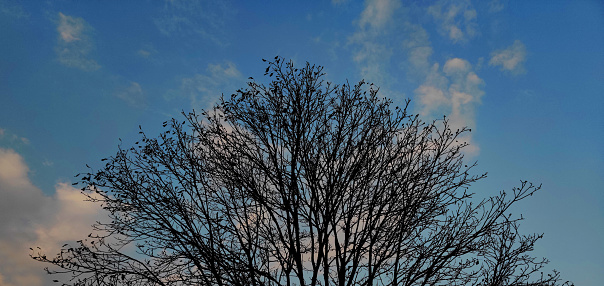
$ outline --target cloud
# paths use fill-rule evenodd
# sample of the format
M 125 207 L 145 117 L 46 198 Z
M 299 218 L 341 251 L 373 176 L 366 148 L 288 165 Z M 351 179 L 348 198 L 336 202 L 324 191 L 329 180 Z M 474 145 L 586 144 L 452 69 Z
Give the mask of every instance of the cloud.
M 139 83 L 135 82 L 130 82 L 129 86 L 122 88 L 117 92 L 115 94 L 117 97 L 123 100 L 132 106 L 143 107 L 146 105 L 145 101 L 145 97 L 142 89 Z
M 91 230 L 90 225 L 105 216 L 100 207 L 83 201 L 84 197 L 79 190 L 72 187 L 66 183 L 57 183 L 55 196 L 45 196 L 42 191 L 32 184 L 28 177 L 29 169 L 22 156 L 11 149 L 0 148 L 0 214 L 0 258 L 0 285 L 4 286 L 23 285 L 53 285 L 52 280 L 43 269 L 46 265 L 35 261 L 28 256 L 31 252 L 30 247 L 41 246 L 46 254 L 53 255 L 59 251 L 59 246 L 66 241 L 74 241 L 85 237 Z
M 225 1 L 177 0 L 166 0 L 161 16 L 154 19 L 155 24 L 159 31 L 165 36 L 180 37 L 200 36 L 205 39 L 209 39 L 216 44 L 221 45 L 226 45 L 226 41 L 224 38 L 224 28 L 226 24 L 232 17 L 234 9 L 228 5 Z
M 28 138 L 20 136 L 16 134 L 13 134 L 8 130 L 0 128 L 0 139 L 8 139 L 7 142 L 14 143 L 16 142 L 18 146 L 19 145 L 21 144 L 28 145 L 30 144 L 30 140 Z
M 0 0 L 0 14 L 4 15 L 8 18 L 22 19 L 23 18 L 29 18 L 30 15 L 15 1 L 4 0 Z M 0 285 L 4 285 L 1 282 Z
M 148 58 L 153 55 L 157 54 L 158 52 L 153 46 L 149 44 L 145 44 L 142 48 L 137 51 L 137 55 L 144 58 Z
M 31 144 L 30 143 L 30 140 L 28 138 L 22 137 L 15 135 L 13 135 L 11 139 L 14 141 L 19 141 L 24 144 L 27 145 Z
M 393 0 L 370 0 L 366 2 L 365 8 L 362 12 L 359 22 L 359 26 L 363 29 L 368 26 L 372 29 L 380 29 L 384 27 L 392 18 L 394 11 L 400 7 L 400 2 Z
M 490 62 L 489 60 L 489 65 L 494 66 L 500 66 L 500 69 L 504 71 L 509 72 L 513 75 L 517 75 L 522 74 L 526 72 L 523 65 L 526 60 L 526 48 L 522 42 L 517 39 L 512 45 L 505 49 L 492 52 Z
M 440 33 L 446 36 L 455 43 L 464 43 L 478 34 L 476 21 L 477 15 L 476 11 L 468 0 L 454 1 L 446 1 L 442 0 L 428 8 L 428 14 L 432 16 L 439 26 Z
M 357 29 L 353 35 L 349 38 L 349 44 L 354 45 L 353 59 L 359 67 L 361 75 L 364 79 L 370 82 L 375 83 L 382 88 L 382 94 L 389 96 L 386 83 L 391 82 L 390 77 L 387 71 L 393 52 L 390 44 L 392 37 L 389 32 L 393 27 L 393 22 L 394 16 L 401 5 L 399 0 L 369 0 L 365 2 L 365 7 L 359 17 Z
M 421 83 L 414 91 L 420 115 L 427 120 L 446 115 L 453 130 L 465 127 L 475 128 L 475 109 L 484 93 L 483 88 L 484 82 L 475 72 L 470 62 L 461 58 L 450 58 L 442 65 L 430 59 L 433 50 L 427 32 L 419 25 L 406 24 L 407 37 L 403 42 L 403 46 L 407 52 L 408 60 L 409 76 Z M 464 150 L 467 155 L 477 155 L 479 151 L 478 147 L 472 140 L 471 134 L 466 133 L 461 140 L 472 144 Z
M 453 58 L 446 61 L 442 69 L 436 62 L 432 67 L 430 73 L 426 76 L 426 80 L 414 91 L 416 96 L 419 100 L 420 114 L 425 117 L 439 117 L 445 114 L 449 120 L 449 123 L 452 130 L 460 129 L 467 126 L 471 129 L 475 127 L 475 108 L 484 94 L 483 88 L 484 82 L 473 70 L 471 64 L 466 60 L 459 58 Z M 470 134 L 466 133 L 460 140 L 472 144 L 465 150 L 467 155 L 477 155 L 479 150 L 478 146 L 473 142 Z
M 228 61 L 221 64 L 209 64 L 205 74 L 197 74 L 191 77 L 183 78 L 181 81 L 180 91 L 171 91 L 166 98 L 170 100 L 176 97 L 185 97 L 189 99 L 191 107 L 195 109 L 208 109 L 212 107 L 223 93 L 229 94 L 234 92 L 244 84 L 244 79 L 234 63 Z
M 90 58 L 90 54 L 95 48 L 90 35 L 92 29 L 83 19 L 65 15 L 63 13 L 59 13 L 59 18 L 57 22 L 57 27 L 58 37 L 57 44 L 55 48 L 59 62 L 64 65 L 69 67 L 78 68 L 85 71 L 93 71 L 99 69 L 100 65 L 94 60 Z
M 501 3 L 503 2 L 507 2 L 504 0 L 491 0 L 489 3 L 489 12 L 494 13 L 502 11 L 505 7 L 505 3 Z
M 348 0 L 333 0 L 331 1 L 333 5 L 338 5 L 348 2 Z
M 433 53 L 433 49 L 430 43 L 428 33 L 420 26 L 407 23 L 406 28 L 408 35 L 403 42 L 403 48 L 408 51 L 408 58 L 409 66 L 408 70 L 410 71 L 409 76 L 414 77 L 418 75 L 423 78 L 427 74 L 428 74 L 432 66 L 429 60 L 430 57 Z
M 83 238 L 92 231 L 91 225 L 97 221 L 103 220 L 107 217 L 99 206 L 84 200 L 85 198 L 80 189 L 73 188 L 70 184 L 64 183 L 58 183 L 55 188 L 55 194 L 52 199 L 54 205 L 52 216 L 46 219 L 45 224 L 37 224 L 35 230 L 37 237 L 36 245 L 40 247 L 49 253 L 56 253 L 61 249 L 57 248 L 64 242 L 71 242 Z

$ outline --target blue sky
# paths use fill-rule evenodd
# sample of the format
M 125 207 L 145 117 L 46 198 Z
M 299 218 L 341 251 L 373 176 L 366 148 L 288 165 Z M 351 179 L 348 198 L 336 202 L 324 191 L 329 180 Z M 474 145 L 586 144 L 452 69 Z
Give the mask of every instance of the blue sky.
M 514 209 L 526 218 L 521 229 L 526 233 L 545 233 L 534 254 L 550 258 L 552 268 L 562 271 L 562 277 L 581 285 L 604 285 L 604 115 L 604 4 L 600 1 L 401 1 L 393 0 L 343 1 L 175 1 L 28 1 L 0 0 L 0 219 L 0 276 L 0 285 L 51 285 L 40 264 L 30 261 L 28 247 L 39 244 L 51 252 L 64 241 L 73 241 L 88 233 L 88 225 L 104 215 L 97 208 L 81 200 L 78 191 L 70 187 L 76 173 L 86 171 L 85 165 L 101 167 L 100 159 L 115 154 L 120 137 L 127 147 L 137 140 L 139 124 L 151 137 L 160 132 L 161 123 L 185 110 L 210 108 L 222 93 L 229 94 L 242 87 L 250 76 L 264 83 L 262 58 L 285 57 L 300 65 L 307 61 L 324 66 L 329 81 L 355 83 L 363 78 L 380 86 L 380 93 L 400 104 L 410 97 L 413 111 L 430 120 L 446 114 L 455 126 L 471 126 L 467 156 L 479 164 L 478 171 L 490 173 L 488 178 L 476 184 L 473 190 L 481 198 L 518 185 L 521 179 L 544 184 L 541 191 Z

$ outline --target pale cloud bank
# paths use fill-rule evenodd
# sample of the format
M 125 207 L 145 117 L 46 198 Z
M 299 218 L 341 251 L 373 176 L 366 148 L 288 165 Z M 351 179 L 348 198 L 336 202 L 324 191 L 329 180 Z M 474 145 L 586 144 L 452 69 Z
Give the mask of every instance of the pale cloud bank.
M 22 156 L 11 149 L 0 148 L 0 214 L 0 258 L 0 285 L 6 286 L 29 285 L 33 286 L 46 285 L 53 285 L 52 280 L 43 269 L 47 266 L 28 257 L 33 252 L 28 248 L 40 246 L 46 254 L 53 256 L 60 251 L 59 247 L 66 242 L 72 242 L 86 237 L 91 230 L 91 224 L 106 216 L 98 205 L 83 201 L 85 197 L 76 189 L 65 183 L 57 183 L 55 196 L 45 196 L 28 178 L 29 169 Z
M 441 33 L 446 36 L 455 43 L 464 43 L 478 34 L 478 28 L 476 20 L 477 16 L 477 13 L 469 0 L 463 0 L 459 1 L 439 1 L 428 8 L 428 14 L 432 16 L 439 26 Z
M 94 60 L 90 58 L 90 54 L 95 48 L 92 40 L 90 36 L 92 29 L 82 18 L 78 18 L 59 13 L 59 18 L 57 22 L 57 27 L 58 37 L 57 44 L 55 48 L 59 62 L 65 66 L 77 68 L 87 71 L 91 71 L 99 69 L 100 65 Z
M 525 73 L 524 64 L 526 60 L 526 48 L 520 40 L 516 40 L 513 44 L 505 49 L 495 51 L 491 53 L 491 58 L 488 65 L 495 66 L 500 66 L 501 70 L 511 73 L 513 75 L 517 75 Z

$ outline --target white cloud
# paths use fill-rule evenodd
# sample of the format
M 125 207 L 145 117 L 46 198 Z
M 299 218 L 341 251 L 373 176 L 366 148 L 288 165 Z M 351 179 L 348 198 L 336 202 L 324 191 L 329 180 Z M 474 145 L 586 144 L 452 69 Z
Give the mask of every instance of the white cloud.
M 22 188 L 27 188 L 31 187 L 27 175 L 29 168 L 25 164 L 22 157 L 13 150 L 9 149 L 4 149 L 0 148 L 0 181 L 4 184 L 9 187 L 8 190 L 12 190 Z M 3 203 L 9 203 L 5 200 L 2 200 Z
M 415 90 L 416 95 L 419 97 L 421 105 L 425 108 L 420 113 L 425 116 L 432 110 L 441 108 L 441 106 L 448 104 L 449 100 L 445 95 L 445 92 L 441 89 L 437 87 L 429 85 L 422 85 Z
M 514 75 L 517 75 L 525 73 L 524 65 L 523 65 L 526 60 L 526 48 L 520 40 L 516 40 L 513 44 L 505 49 L 492 52 L 490 62 L 489 60 L 489 65 L 494 66 L 500 66 L 501 70 L 508 72 Z
M 57 23 L 58 41 L 55 50 L 57 54 L 59 62 L 65 66 L 77 68 L 87 71 L 91 71 L 99 69 L 100 65 L 94 60 L 90 58 L 90 53 L 95 49 L 90 34 L 92 29 L 83 19 L 65 15 L 63 13 L 59 13 L 59 18 Z
M 407 51 L 408 59 L 409 76 L 421 83 L 414 91 L 420 115 L 427 120 L 446 115 L 453 130 L 466 127 L 475 128 L 475 109 L 484 93 L 483 89 L 484 83 L 475 72 L 470 62 L 461 58 L 450 58 L 442 66 L 438 63 L 431 61 L 432 47 L 425 29 L 418 25 L 406 24 L 407 37 L 403 42 L 403 47 Z M 477 155 L 479 151 L 478 147 L 472 140 L 471 134 L 466 133 L 460 141 L 472 144 L 464 150 L 467 155 Z
M 130 82 L 130 85 L 116 92 L 116 96 L 131 105 L 140 107 L 145 106 L 145 97 L 142 89 L 139 83 L 135 82 Z
M 439 117 L 445 114 L 449 120 L 450 126 L 453 130 L 469 127 L 471 129 L 475 127 L 475 106 L 480 103 L 480 99 L 484 93 L 483 89 L 484 83 L 473 70 L 471 64 L 466 60 L 459 58 L 453 58 L 446 61 L 442 69 L 436 62 L 422 85 L 415 90 L 415 95 L 419 100 L 420 110 L 420 114 L 425 117 Z M 469 155 L 477 155 L 479 150 L 478 146 L 473 142 L 470 134 L 466 133 L 460 141 L 464 141 L 472 144 L 464 151 Z
M 458 58 L 452 58 L 454 59 L 449 59 L 445 64 L 443 68 L 443 72 L 444 71 L 446 75 L 451 76 L 466 73 L 470 70 L 471 66 L 469 62 L 465 60 Z
M 470 1 L 466 0 L 454 1 L 447 1 L 443 0 L 427 8 L 429 13 L 435 20 L 439 26 L 440 32 L 455 43 L 464 43 L 478 34 L 476 22 L 477 14 Z
M 71 242 L 85 237 L 92 232 L 91 225 L 97 221 L 102 220 L 106 217 L 99 206 L 84 200 L 85 198 L 80 189 L 77 189 L 66 183 L 60 183 L 56 185 L 55 195 L 52 198 L 54 205 L 54 214 L 43 224 L 37 224 L 35 231 L 37 235 L 36 245 L 41 247 L 46 251 L 52 254 L 58 252 L 61 244 L 67 241 Z
M 234 63 L 228 61 L 222 64 L 209 64 L 205 74 L 197 74 L 192 77 L 182 79 L 179 92 L 171 91 L 167 99 L 171 99 L 178 96 L 184 96 L 190 99 L 191 107 L 195 109 L 210 109 L 216 102 L 223 93 L 229 94 L 234 92 L 243 86 L 244 82 L 241 74 Z
M 45 196 L 28 178 L 29 169 L 21 156 L 13 150 L 0 148 L 0 214 L 0 258 L 0 285 L 4 286 L 23 285 L 53 285 L 52 278 L 47 275 L 43 269 L 46 265 L 35 261 L 28 256 L 32 253 L 29 247 L 41 246 L 46 254 L 53 255 L 59 251 L 60 245 L 66 241 L 74 241 L 85 237 L 91 230 L 90 225 L 103 217 L 100 207 L 84 201 L 79 189 L 76 189 L 65 183 L 61 183 L 56 186 L 56 194 L 52 196 Z

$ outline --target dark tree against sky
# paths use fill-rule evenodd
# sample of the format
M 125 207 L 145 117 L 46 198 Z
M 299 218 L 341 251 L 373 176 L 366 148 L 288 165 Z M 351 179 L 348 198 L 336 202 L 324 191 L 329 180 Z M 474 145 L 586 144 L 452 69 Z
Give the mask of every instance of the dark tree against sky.
M 33 259 L 53 264 L 49 272 L 72 274 L 71 280 L 61 281 L 69 285 L 439 285 L 557 285 L 560 281 L 558 272 L 544 274 L 542 269 L 548 261 L 529 256 L 540 235 L 523 235 L 518 232 L 519 218 L 510 216 L 509 207 L 540 189 L 527 181 L 512 190 L 484 199 L 479 198 L 468 188 L 487 174 L 472 175 L 474 165 L 464 162 L 462 149 L 467 145 L 459 139 L 468 129 L 451 130 L 447 118 L 426 123 L 407 111 L 408 102 L 401 109 L 378 95 L 378 89 L 366 83 L 334 85 L 323 81 L 322 67 L 307 64 L 300 69 L 278 57 L 268 63 L 265 75 L 272 79 L 268 86 L 253 81 L 229 97 L 223 97 L 213 110 L 186 114 L 184 120 L 165 122 L 166 131 L 157 138 L 149 138 L 141 130 L 142 138 L 133 148 L 120 149 L 101 170 L 84 174 L 80 182 L 91 200 L 101 204 L 110 214 L 110 220 L 96 224 L 89 238 L 64 247 L 55 258 L 35 251 Z

